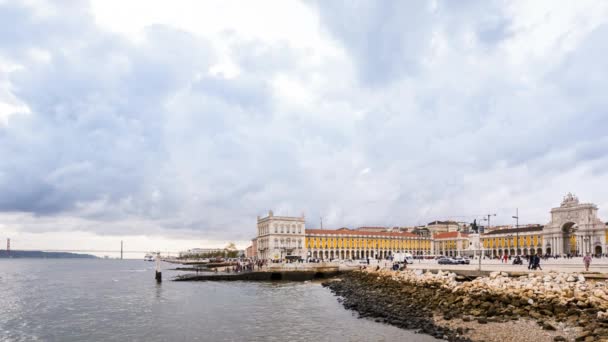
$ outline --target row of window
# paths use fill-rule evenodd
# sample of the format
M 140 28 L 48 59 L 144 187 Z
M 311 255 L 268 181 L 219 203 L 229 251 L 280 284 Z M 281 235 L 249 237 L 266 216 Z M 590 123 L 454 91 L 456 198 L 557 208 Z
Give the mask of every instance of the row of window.
M 516 237 L 510 237 L 506 238 L 504 237 L 500 238 L 486 239 L 482 239 L 483 244 L 484 248 L 501 247 L 515 246 L 517 244 L 522 246 L 539 246 L 542 242 L 542 238 L 537 235 L 533 236 L 520 236 L 518 243 L 516 243 Z
M 297 228 L 297 234 L 301 234 L 302 225 L 300 224 L 290 224 L 292 225 L 286 224 L 273 224 L 274 229 L 274 233 L 290 233 L 295 234 Z
M 430 240 L 400 240 L 374 239 L 330 238 L 320 238 L 308 239 L 307 237 L 307 247 L 310 248 L 379 248 L 394 249 L 415 248 L 426 249 L 430 248 Z
M 289 238 L 285 239 L 281 239 L 275 238 L 274 242 L 276 247 L 296 248 L 296 243 L 298 248 L 302 248 L 302 239 L 291 239 Z
M 302 224 L 276 224 L 276 223 L 272 225 L 274 233 L 293 234 L 302 234 Z M 270 234 L 270 227 L 267 223 L 258 227 L 258 235 L 263 235 Z
M 458 244 L 456 240 L 451 240 L 447 241 L 443 241 L 435 242 L 435 246 L 436 248 L 447 249 L 454 249 L 456 248 Z M 461 249 L 463 249 L 467 248 L 469 244 L 469 240 L 464 240 L 463 242 L 461 239 L 460 244 Z

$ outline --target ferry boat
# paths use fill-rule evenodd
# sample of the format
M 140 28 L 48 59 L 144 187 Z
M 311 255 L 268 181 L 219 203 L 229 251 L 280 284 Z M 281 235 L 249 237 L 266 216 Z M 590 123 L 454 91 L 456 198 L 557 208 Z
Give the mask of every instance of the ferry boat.
M 149 253 L 145 255 L 144 260 L 145 261 L 154 261 L 155 259 L 153 255 Z

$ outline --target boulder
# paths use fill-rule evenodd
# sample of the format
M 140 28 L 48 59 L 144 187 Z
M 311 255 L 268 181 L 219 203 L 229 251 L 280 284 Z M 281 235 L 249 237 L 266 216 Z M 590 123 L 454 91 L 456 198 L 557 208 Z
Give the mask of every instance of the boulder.
M 554 331 L 558 329 L 553 325 L 551 323 L 545 322 L 542 324 L 542 328 L 545 330 L 547 330 Z

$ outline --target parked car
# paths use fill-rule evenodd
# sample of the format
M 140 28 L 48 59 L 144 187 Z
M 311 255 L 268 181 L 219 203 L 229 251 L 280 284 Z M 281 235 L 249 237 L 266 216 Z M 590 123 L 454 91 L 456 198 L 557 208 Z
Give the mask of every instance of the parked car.
M 453 260 L 454 260 L 456 264 L 470 264 L 470 259 L 463 257 L 454 257 Z
M 438 264 L 457 264 L 457 262 L 453 259 L 448 257 L 444 257 L 439 259 L 438 260 Z

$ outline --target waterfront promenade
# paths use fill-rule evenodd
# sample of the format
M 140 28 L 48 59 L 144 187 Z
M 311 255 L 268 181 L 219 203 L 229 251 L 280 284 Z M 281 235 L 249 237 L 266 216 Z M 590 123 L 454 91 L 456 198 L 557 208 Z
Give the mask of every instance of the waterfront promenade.
M 577 258 L 567 259 L 562 258 L 556 259 L 541 260 L 542 270 L 532 271 L 535 272 L 566 272 L 570 273 L 575 272 L 577 273 L 584 272 L 584 267 L 582 257 Z M 474 271 L 479 269 L 478 259 L 471 259 L 471 263 L 467 265 L 439 265 L 436 260 L 415 260 L 413 264 L 407 264 L 407 269 L 440 270 L 448 270 L 452 271 L 461 270 Z M 482 271 L 528 272 L 527 264 L 524 258 L 524 265 L 513 265 L 511 260 L 507 263 L 502 263 L 498 260 L 482 259 L 481 268 Z M 589 273 L 604 273 L 608 276 L 608 258 L 594 258 L 589 269 Z M 383 268 L 390 268 L 393 263 L 388 260 L 370 260 L 370 266 L 374 267 L 379 265 Z M 357 261 L 357 262 L 338 263 L 344 268 L 359 266 L 368 266 Z M 329 261 L 327 264 L 333 264 Z
M 561 258 L 555 259 L 541 260 L 540 264 L 542 269 L 534 272 L 583 272 L 585 269 L 583 263 L 582 258 L 577 258 L 567 259 Z M 439 265 L 436 260 L 422 260 L 420 263 L 417 259 L 413 264 L 408 264 L 408 268 L 415 269 L 460 270 L 478 270 L 479 267 L 478 260 L 471 260 L 471 263 L 467 265 Z M 511 272 L 515 271 L 522 272 L 528 272 L 527 264 L 524 259 L 524 265 L 513 265 L 511 260 L 507 263 L 502 263 L 498 260 L 487 260 L 482 260 L 481 267 L 481 271 L 502 271 Z M 594 258 L 588 272 L 593 272 L 608 273 L 608 258 Z

